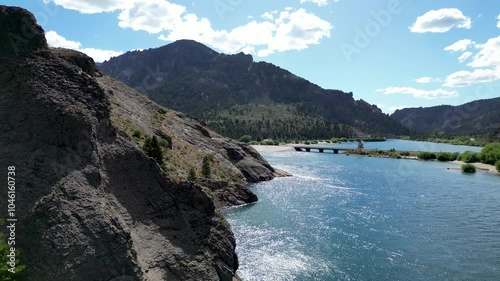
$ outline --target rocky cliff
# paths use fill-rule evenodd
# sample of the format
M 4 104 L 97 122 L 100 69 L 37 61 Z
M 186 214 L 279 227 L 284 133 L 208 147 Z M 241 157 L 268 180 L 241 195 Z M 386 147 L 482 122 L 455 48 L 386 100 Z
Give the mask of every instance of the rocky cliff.
M 233 280 L 238 266 L 234 237 L 226 220 L 216 211 L 216 207 L 253 202 L 257 198 L 244 186 L 248 182 L 271 179 L 278 174 L 258 153 L 246 145 L 224 138 L 205 128 L 202 124 L 179 113 L 160 107 L 124 85 L 98 72 L 92 59 L 74 51 L 48 48 L 43 31 L 29 12 L 19 8 L 0 6 L 0 167 L 6 177 L 8 166 L 16 166 L 16 191 L 17 243 L 22 263 L 27 265 L 24 275 L 26 280 L 46 281 L 191 280 Z M 141 138 L 134 138 L 131 133 L 139 129 L 145 135 L 172 139 L 167 155 L 167 166 L 163 169 L 140 149 Z M 186 180 L 188 166 L 198 168 L 205 154 L 213 154 L 213 179 L 199 179 L 197 183 Z M 3 217 L 7 208 L 7 191 L 0 194 L 0 207 Z

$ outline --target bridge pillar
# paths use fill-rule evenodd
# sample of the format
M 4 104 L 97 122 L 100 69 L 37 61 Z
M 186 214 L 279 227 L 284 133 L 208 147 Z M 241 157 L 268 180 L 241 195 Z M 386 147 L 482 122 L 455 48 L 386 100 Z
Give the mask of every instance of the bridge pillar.
M 306 148 L 306 151 L 309 152 L 310 152 L 310 148 Z
M 296 151 L 302 152 L 301 151 L 303 150 L 301 148 L 295 147 L 294 147 Z
M 337 149 L 333 149 L 333 153 L 336 154 L 340 153 L 339 152 L 339 150 Z
M 319 149 L 320 154 L 321 153 L 324 153 L 324 149 Z

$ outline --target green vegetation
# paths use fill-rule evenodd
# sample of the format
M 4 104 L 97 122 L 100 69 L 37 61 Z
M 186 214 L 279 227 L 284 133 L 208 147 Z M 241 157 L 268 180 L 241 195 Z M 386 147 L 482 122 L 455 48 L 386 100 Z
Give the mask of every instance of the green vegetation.
M 499 173 L 500 171 L 500 160 L 499 160 L 495 163 L 496 169 Z
M 170 139 L 165 139 L 161 138 L 159 142 L 160 146 L 164 149 L 172 149 L 172 140 Z
M 262 141 L 258 144 L 263 145 L 279 145 L 279 141 L 277 141 L 270 139 L 266 139 Z
M 466 163 L 473 163 L 480 162 L 482 157 L 481 153 L 479 152 L 465 151 L 465 152 L 461 154 L 457 159 Z
M 362 151 L 364 149 L 364 145 L 362 141 L 360 140 L 358 140 L 358 146 L 357 147 L 359 151 Z
M 401 155 L 398 153 L 394 152 L 390 152 L 388 155 L 390 158 L 401 159 Z
M 244 143 L 248 143 L 252 141 L 252 137 L 249 135 L 243 135 L 239 140 L 239 141 Z
M 142 147 L 144 152 L 150 157 L 154 159 L 163 169 L 164 167 L 164 153 L 163 149 L 160 145 L 158 140 L 156 136 L 152 136 L 154 137 L 146 137 L 143 147 Z
M 10 261 L 8 256 L 11 252 L 10 251 L 11 245 L 8 245 L 5 239 L 4 228 L 5 230 L 5 221 L 2 219 L 0 219 L 0 280 L 5 281 L 18 281 L 22 280 L 22 274 L 26 267 L 25 265 L 21 265 L 19 258 L 20 254 L 19 250 L 15 250 L 16 256 L 16 261 L 15 259 L 16 268 L 14 274 L 8 271 L 9 267 L 8 262 Z
M 475 173 L 476 171 L 476 167 L 474 165 L 470 164 L 463 164 L 461 168 L 462 170 L 462 172 L 467 173 Z
M 211 166 L 211 162 L 213 159 L 213 155 L 205 155 L 204 159 L 203 157 L 202 169 L 202 173 L 203 177 L 207 178 L 211 178 L 212 173 Z
M 482 149 L 481 154 L 481 161 L 482 163 L 494 165 L 496 162 L 500 160 L 500 142 L 497 142 L 488 144 Z
M 459 153 L 452 153 L 444 152 L 440 152 L 436 154 L 436 157 L 438 161 L 443 161 L 441 162 L 450 161 L 454 161 L 458 159 L 459 155 Z
M 196 171 L 194 167 L 192 167 L 189 169 L 188 176 L 188 181 L 196 182 L 197 180 L 197 175 Z
M 133 131 L 132 136 L 136 138 L 141 138 L 143 134 L 141 130 L 137 129 Z
M 419 152 L 417 155 L 418 158 L 424 160 L 432 160 L 436 159 L 436 154 L 431 152 Z

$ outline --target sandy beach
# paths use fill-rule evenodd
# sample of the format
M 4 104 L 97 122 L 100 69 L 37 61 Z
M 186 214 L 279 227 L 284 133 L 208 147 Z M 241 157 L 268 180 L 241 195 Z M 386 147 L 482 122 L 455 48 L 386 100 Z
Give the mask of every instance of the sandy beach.
M 278 152 L 295 151 L 293 147 L 289 146 L 285 146 L 279 145 L 281 146 L 265 145 L 250 145 L 259 152 Z
M 496 174 L 500 174 L 496 169 L 497 168 L 493 165 L 490 165 L 482 163 L 470 163 L 473 164 L 479 170 L 484 171 L 490 173 Z M 453 162 L 448 162 L 450 163 L 460 165 L 465 164 L 464 162 L 460 161 L 451 161 Z

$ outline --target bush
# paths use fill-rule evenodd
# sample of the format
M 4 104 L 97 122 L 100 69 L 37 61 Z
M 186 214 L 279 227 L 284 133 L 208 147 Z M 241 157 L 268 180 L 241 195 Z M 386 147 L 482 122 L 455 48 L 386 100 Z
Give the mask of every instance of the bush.
M 498 160 L 495 165 L 496 166 L 496 170 L 500 172 L 500 160 Z
M 469 151 L 465 151 L 464 153 L 459 156 L 459 160 L 464 162 L 467 163 L 473 163 L 480 162 L 482 155 L 481 157 L 481 153 Z
M 401 155 L 399 153 L 393 152 L 391 152 L 387 155 L 391 158 L 401 159 Z
M 248 142 L 252 141 L 252 137 L 249 135 L 244 135 L 238 140 L 241 142 L 246 143 L 250 143 Z
M 452 153 L 444 152 L 440 152 L 438 153 L 437 153 L 436 157 L 438 161 L 454 161 L 458 159 L 459 153 Z
M 463 164 L 462 167 L 462 172 L 467 173 L 475 173 L 476 171 L 476 167 L 474 165 L 470 164 Z
M 424 160 L 431 160 L 436 159 L 436 155 L 434 153 L 430 152 L 419 152 L 417 155 L 418 158 Z
M 247 144 L 252 145 L 259 145 L 260 143 L 256 141 L 251 141 Z
M 133 131 L 132 136 L 137 138 L 141 138 L 142 136 L 142 131 L 138 129 L 137 129 Z
M 150 137 L 152 138 L 146 137 L 145 143 L 144 141 L 143 149 L 147 156 L 153 158 L 156 162 L 162 166 L 164 161 L 163 150 L 158 141 L 157 136 Z
M 208 178 L 212 177 L 211 176 L 211 159 L 212 158 L 213 160 L 213 155 L 212 157 L 209 157 L 211 156 L 207 155 L 203 158 L 202 169 L 202 173 L 203 177 Z
M 171 139 L 165 139 L 161 138 L 159 142 L 160 146 L 164 148 L 165 149 L 172 149 L 172 143 Z
M 197 176 L 196 171 L 194 167 L 191 167 L 189 170 L 188 176 L 188 180 L 194 182 L 197 180 Z
M 309 145 L 312 144 L 308 141 L 305 141 L 304 143 L 305 145 Z
M 275 141 L 271 139 L 266 139 L 262 141 L 261 140 L 260 145 L 275 145 Z
M 496 143 L 491 143 L 486 145 L 482 150 L 481 153 L 481 157 L 482 155 L 481 161 L 486 164 L 490 164 L 492 165 L 496 163 L 496 162 L 500 160 L 500 142 L 494 142 Z

